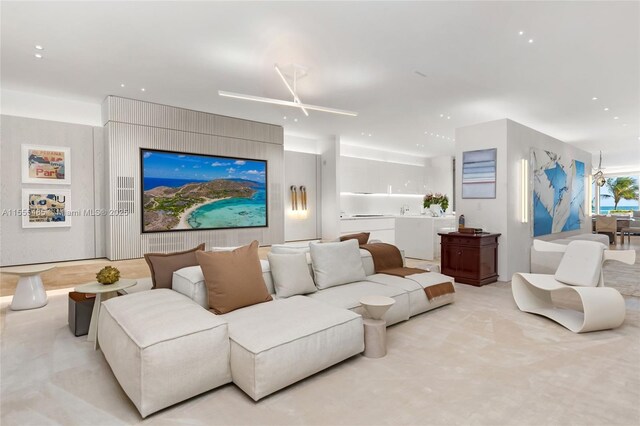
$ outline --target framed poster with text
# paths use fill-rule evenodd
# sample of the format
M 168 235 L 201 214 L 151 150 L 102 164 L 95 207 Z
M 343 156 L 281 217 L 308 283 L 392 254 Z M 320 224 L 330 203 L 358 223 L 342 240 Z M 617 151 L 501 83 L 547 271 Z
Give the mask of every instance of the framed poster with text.
M 22 178 L 22 183 L 51 184 L 62 184 L 67 185 L 71 183 L 70 176 L 70 147 L 40 146 L 23 144 L 21 148 Z
M 70 190 L 30 189 L 22 189 L 22 228 L 68 227 L 69 227 L 71 218 L 69 213 L 70 205 Z

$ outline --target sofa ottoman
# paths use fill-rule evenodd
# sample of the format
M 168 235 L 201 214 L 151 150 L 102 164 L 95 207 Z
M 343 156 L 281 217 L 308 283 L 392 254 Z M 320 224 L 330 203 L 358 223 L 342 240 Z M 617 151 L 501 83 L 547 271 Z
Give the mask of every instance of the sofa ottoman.
M 410 315 L 409 302 L 409 295 L 405 290 L 384 285 L 368 281 L 360 281 L 328 288 L 306 295 L 306 297 L 340 308 L 351 310 L 360 315 L 366 316 L 366 312 L 360 303 L 360 299 L 364 296 L 386 296 L 394 299 L 395 303 L 387 312 L 384 317 L 388 326 L 404 321 L 408 320 Z
M 113 298 L 104 302 L 99 316 L 98 338 L 101 349 L 117 380 L 143 417 L 164 408 L 232 381 L 229 363 L 230 348 L 227 323 L 183 295 L 168 289 L 155 290 Z
M 380 284 L 392 287 L 407 292 L 409 300 L 409 314 L 411 317 L 450 303 L 454 302 L 454 293 L 448 294 L 429 300 L 424 289 L 429 286 L 447 282 L 455 283 L 454 278 L 435 272 L 427 272 L 429 273 L 419 274 L 419 278 L 412 279 L 408 277 L 404 278 L 385 274 L 375 274 L 367 277 L 367 280 Z
M 228 322 L 231 345 L 231 370 L 234 383 L 256 401 L 268 395 L 365 350 L 362 317 L 347 310 L 332 307 L 303 296 L 294 296 L 286 299 L 278 299 L 236 310 L 220 316 Z

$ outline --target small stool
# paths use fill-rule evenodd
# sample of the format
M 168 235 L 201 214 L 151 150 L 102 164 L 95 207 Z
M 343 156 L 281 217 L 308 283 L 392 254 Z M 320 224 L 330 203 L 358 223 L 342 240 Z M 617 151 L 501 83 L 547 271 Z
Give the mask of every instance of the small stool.
M 48 300 L 47 295 L 44 289 L 40 274 L 55 268 L 55 266 L 35 265 L 33 266 L 18 267 L 3 271 L 5 273 L 19 276 L 17 287 L 10 306 L 10 310 L 25 310 L 39 308 L 45 306 Z
M 382 296 L 365 296 L 360 299 L 360 303 L 371 318 L 367 318 L 363 319 L 364 331 L 364 338 L 365 348 L 363 355 L 370 358 L 380 358 L 385 356 L 387 351 L 386 338 L 386 322 L 383 318 L 388 309 L 396 302 L 393 298 Z

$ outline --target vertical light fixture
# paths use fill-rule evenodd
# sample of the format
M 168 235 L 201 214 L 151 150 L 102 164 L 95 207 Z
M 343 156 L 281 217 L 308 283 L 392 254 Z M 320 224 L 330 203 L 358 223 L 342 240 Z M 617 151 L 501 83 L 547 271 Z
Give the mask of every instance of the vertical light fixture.
M 520 178 L 521 182 L 521 221 L 523 223 L 528 223 L 529 211 L 529 190 L 528 186 L 529 182 L 528 175 L 528 159 L 521 159 L 521 174 Z
M 593 206 L 592 202 L 593 196 L 593 176 L 589 174 L 586 178 L 586 183 L 587 187 L 585 192 L 586 194 L 586 212 L 585 216 L 587 217 L 591 217 L 592 215 L 592 210 Z

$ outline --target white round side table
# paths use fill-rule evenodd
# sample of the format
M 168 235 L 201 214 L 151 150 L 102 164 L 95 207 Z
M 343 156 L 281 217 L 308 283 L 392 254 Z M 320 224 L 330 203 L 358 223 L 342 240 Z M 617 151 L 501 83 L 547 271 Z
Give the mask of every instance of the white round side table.
M 364 332 L 364 338 L 365 348 L 363 355 L 370 358 L 380 358 L 385 356 L 387 351 L 386 336 L 386 322 L 383 318 L 386 313 L 396 301 L 392 298 L 381 296 L 365 296 L 360 299 L 360 302 L 371 318 L 363 318 Z
M 44 289 L 40 274 L 55 268 L 55 266 L 34 265 L 30 266 L 18 267 L 3 271 L 3 273 L 15 275 L 19 276 L 17 287 L 10 306 L 10 310 L 25 310 L 39 308 L 45 306 L 48 300 L 47 295 Z
M 94 349 L 97 350 L 99 345 L 98 344 L 97 333 L 99 317 L 102 302 L 111 298 L 117 296 L 117 291 L 131 287 L 137 284 L 137 280 L 127 279 L 122 279 L 112 284 L 102 284 L 97 282 L 93 282 L 78 286 L 74 290 L 80 293 L 85 293 L 96 294 L 96 299 L 94 303 L 88 334 L 87 341 L 94 342 Z

